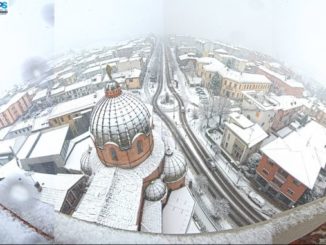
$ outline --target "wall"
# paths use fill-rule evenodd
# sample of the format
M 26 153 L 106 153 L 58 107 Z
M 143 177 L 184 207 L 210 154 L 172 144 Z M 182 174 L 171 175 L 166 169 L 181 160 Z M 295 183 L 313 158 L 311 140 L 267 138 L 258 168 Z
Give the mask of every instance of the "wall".
M 130 149 L 126 150 L 121 150 L 117 144 L 113 143 L 106 143 L 103 149 L 96 148 L 98 156 L 103 163 L 109 166 L 118 166 L 124 168 L 129 168 L 134 167 L 138 165 L 142 162 L 151 154 L 153 147 L 153 138 L 151 133 L 149 136 L 142 134 L 137 137 L 138 138 L 133 139 L 133 142 Z M 143 142 L 143 152 L 138 155 L 137 148 L 137 141 L 140 140 Z M 112 148 L 116 152 L 117 160 L 112 160 L 111 150 Z
M 277 173 L 281 167 L 278 166 L 277 163 L 274 163 L 265 155 L 263 155 L 261 160 L 259 164 L 256 169 L 256 173 L 258 174 L 268 182 L 274 189 L 283 194 L 289 199 L 295 202 L 299 199 L 307 188 L 307 187 L 302 184 L 302 183 L 298 186 L 293 183 L 294 178 L 289 174 L 289 175 L 285 180 L 284 178 L 284 183 L 280 188 L 275 185 L 272 181 Z M 291 195 L 287 193 L 288 189 L 291 189 L 294 193 Z M 268 171 L 268 175 L 267 175 L 263 172 L 263 168 L 264 169 Z M 272 166 L 270 163 L 268 162 L 272 162 Z

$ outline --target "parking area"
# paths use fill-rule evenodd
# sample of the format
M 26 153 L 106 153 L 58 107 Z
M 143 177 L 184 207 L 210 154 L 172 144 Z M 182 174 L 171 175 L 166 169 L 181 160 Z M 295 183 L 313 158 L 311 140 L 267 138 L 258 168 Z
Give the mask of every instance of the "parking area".
M 200 103 L 203 104 L 209 103 L 208 102 L 208 93 L 206 89 L 202 87 L 197 86 L 193 88 L 194 93 L 195 93 L 198 98 Z

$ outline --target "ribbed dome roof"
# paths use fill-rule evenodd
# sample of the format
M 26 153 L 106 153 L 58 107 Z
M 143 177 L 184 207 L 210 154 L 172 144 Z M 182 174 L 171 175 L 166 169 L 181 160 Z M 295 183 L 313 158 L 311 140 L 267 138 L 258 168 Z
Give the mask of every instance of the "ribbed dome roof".
M 162 199 L 165 196 L 166 192 L 166 186 L 162 181 L 161 179 L 156 179 L 149 184 L 145 190 L 145 199 L 149 201 L 158 201 Z
M 101 147 L 108 142 L 115 142 L 122 150 L 131 148 L 132 141 L 135 136 L 140 133 L 148 134 L 150 131 L 150 114 L 144 103 L 137 98 L 130 94 L 119 91 L 119 88 L 115 81 L 111 81 L 108 85 L 106 91 L 107 96 L 105 96 L 95 105 L 91 118 L 90 127 L 90 131 L 93 136 L 96 146 Z
M 90 159 L 91 148 L 88 149 L 88 150 L 83 153 L 80 160 L 81 168 L 82 172 L 86 175 L 90 176 L 92 173 L 91 163 L 89 159 Z
M 178 151 L 174 151 L 174 153 L 170 148 L 166 150 L 165 157 L 164 169 L 163 172 L 165 176 L 164 179 L 165 182 L 170 183 L 168 182 L 173 182 L 178 180 L 184 176 L 187 170 L 187 165 L 184 157 L 182 153 Z

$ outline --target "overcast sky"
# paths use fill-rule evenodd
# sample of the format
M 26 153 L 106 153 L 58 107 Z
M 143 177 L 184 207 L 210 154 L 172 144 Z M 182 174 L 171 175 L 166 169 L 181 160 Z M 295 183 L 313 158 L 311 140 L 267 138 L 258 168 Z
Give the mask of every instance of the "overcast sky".
M 264 52 L 277 58 L 294 68 L 299 72 L 310 75 L 326 85 L 326 30 L 325 0 L 155 0 L 56 0 L 53 8 L 53 0 L 9 0 L 9 14 L 0 16 L 0 70 L 0 92 L 11 87 L 15 83 L 21 81 L 26 74 L 26 68 L 35 69 L 41 61 L 51 54 L 71 49 L 87 48 L 109 44 L 122 40 L 150 33 L 158 33 L 187 34 L 211 39 L 224 41 Z M 55 19 L 54 24 L 51 11 L 55 8 Z

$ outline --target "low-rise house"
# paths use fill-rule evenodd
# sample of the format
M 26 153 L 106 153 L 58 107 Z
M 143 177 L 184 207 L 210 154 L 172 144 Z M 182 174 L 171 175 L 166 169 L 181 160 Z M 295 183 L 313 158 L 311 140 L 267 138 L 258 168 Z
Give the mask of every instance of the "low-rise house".
M 284 137 L 279 137 L 260 148 L 263 155 L 261 160 L 256 169 L 256 181 L 268 195 L 280 201 L 289 207 L 297 202 L 307 189 L 313 189 L 321 168 L 325 169 L 326 157 L 326 128 L 312 120 L 296 130 L 284 135 Z
M 226 157 L 234 161 L 236 165 L 242 164 L 247 159 L 249 155 L 258 151 L 263 140 L 268 137 L 267 133 L 257 124 L 252 122 L 244 116 L 236 112 L 230 114 L 227 122 L 225 122 L 225 126 L 221 143 L 221 147 L 222 151 Z

